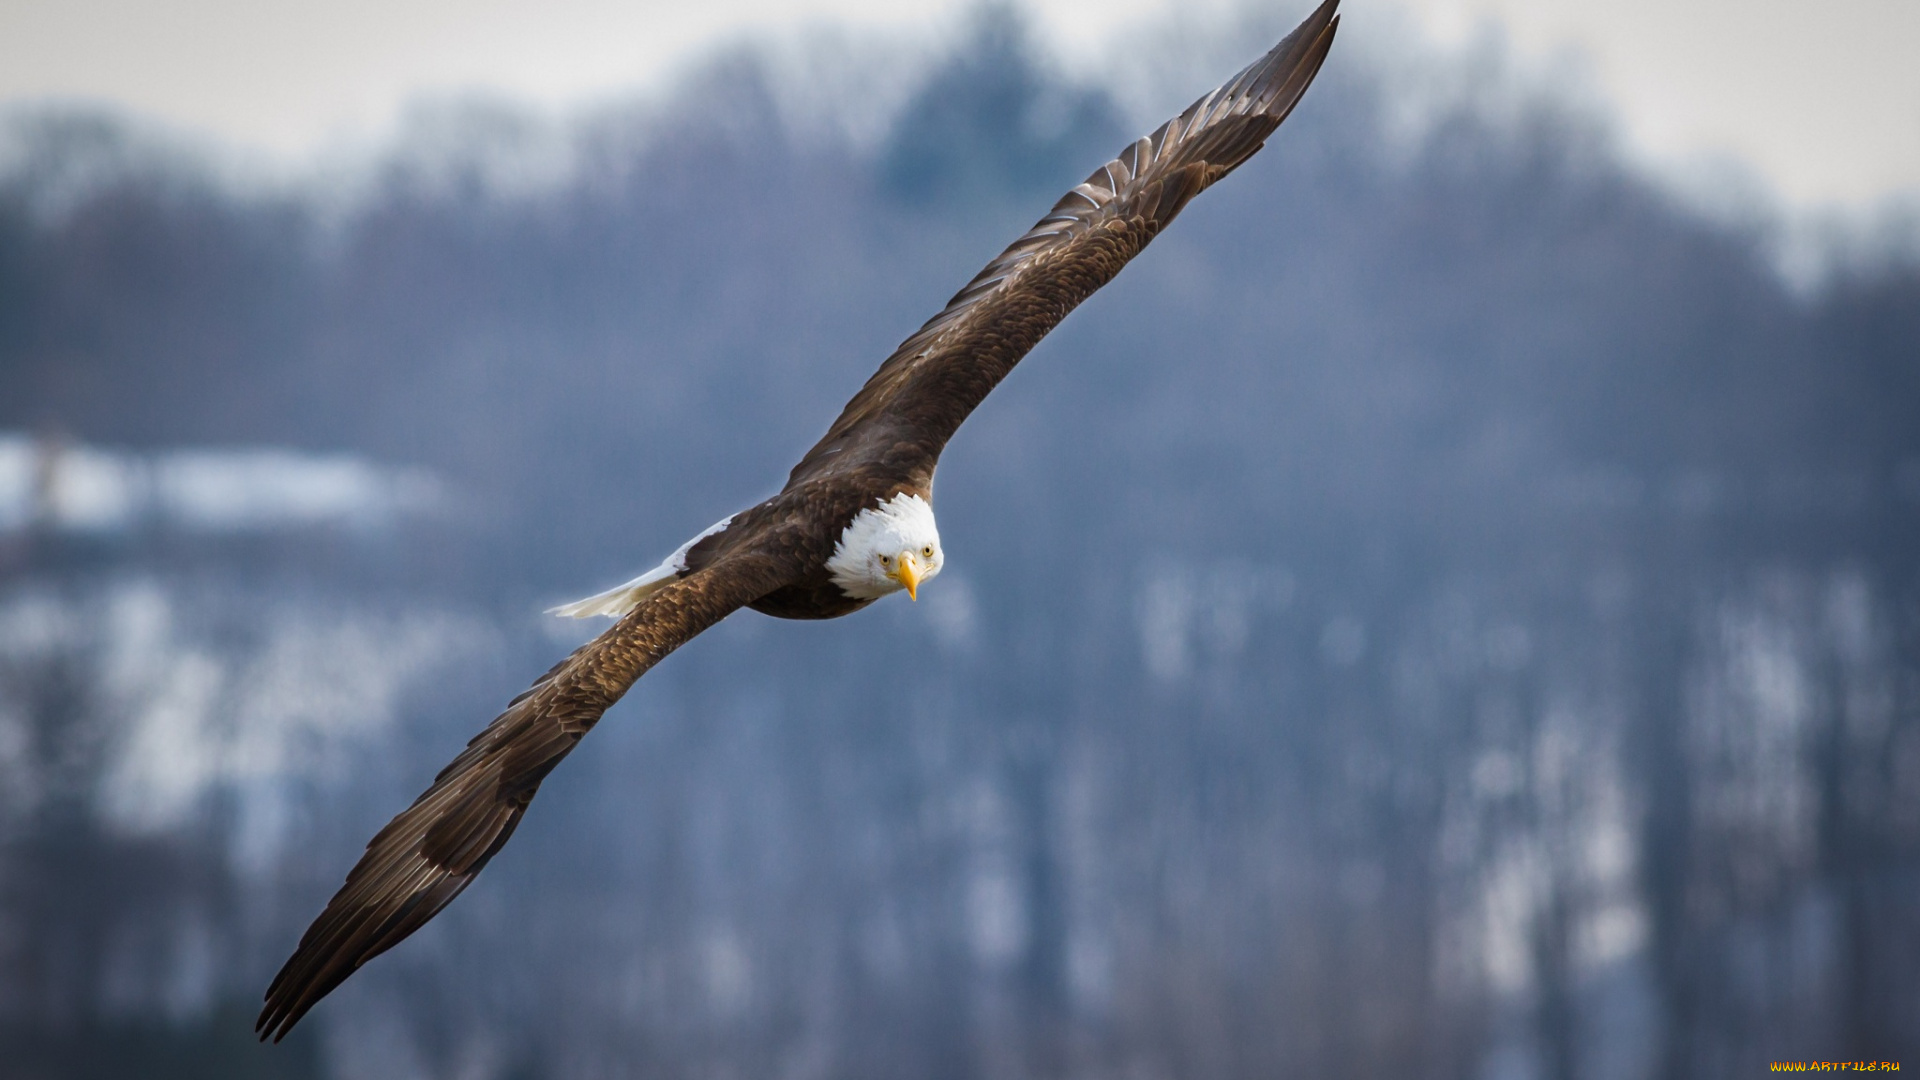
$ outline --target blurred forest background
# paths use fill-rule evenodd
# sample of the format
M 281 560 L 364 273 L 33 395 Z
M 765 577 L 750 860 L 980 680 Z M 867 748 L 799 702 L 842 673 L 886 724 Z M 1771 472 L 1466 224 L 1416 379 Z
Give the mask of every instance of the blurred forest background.
M 446 915 L 334 994 L 279 1048 L 251 1043 L 259 993 L 364 844 L 510 696 L 592 630 L 538 612 L 629 577 L 708 523 L 767 494 L 879 360 L 1071 183 L 1279 36 L 1282 18 L 1229 30 L 1142 115 L 1101 86 L 1060 83 L 1013 16 L 988 10 L 862 134 L 789 108 L 789 82 L 751 51 L 716 58 L 671 99 L 540 128 L 492 105 L 441 110 L 357 182 L 268 190 L 232 186 L 192 148 L 104 114 L 42 111 L 7 120 L 0 224 L 0 1073 L 17 1078 L 1266 1078 L 1280 1076 L 1602 1080 L 1748 1078 L 1776 1059 L 1920 1059 L 1920 261 L 1840 259 L 1811 287 L 1783 285 L 1761 227 L 1693 211 L 1621 164 L 1603 122 L 1545 93 L 1459 94 L 1409 128 L 1375 68 L 1341 51 L 1275 140 L 1050 337 L 968 423 L 943 461 L 939 504 L 949 569 L 924 597 L 821 625 L 737 615 L 650 675 L 550 783 L 512 846 Z

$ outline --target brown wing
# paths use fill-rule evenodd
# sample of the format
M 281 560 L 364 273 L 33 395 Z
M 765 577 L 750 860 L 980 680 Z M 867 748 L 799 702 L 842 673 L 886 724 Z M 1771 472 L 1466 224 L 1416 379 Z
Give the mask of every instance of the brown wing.
M 1050 213 L 988 265 L 935 316 L 888 358 L 791 474 L 788 488 L 882 458 L 896 466 L 910 463 L 930 475 L 940 450 L 966 417 L 1033 346 L 1077 305 L 1106 283 L 1198 194 L 1256 152 L 1290 112 L 1318 72 L 1337 30 L 1337 0 L 1327 0 L 1269 53 L 1108 163 L 1061 199 Z
M 754 554 L 720 561 L 652 595 L 601 636 L 576 651 L 522 693 L 439 774 L 429 789 L 376 835 L 342 887 L 316 919 L 268 989 L 255 1031 L 277 1041 L 316 1003 L 366 962 L 423 926 L 464 889 L 511 836 L 543 779 L 642 674 L 666 655 L 734 611 L 786 583 L 780 563 Z

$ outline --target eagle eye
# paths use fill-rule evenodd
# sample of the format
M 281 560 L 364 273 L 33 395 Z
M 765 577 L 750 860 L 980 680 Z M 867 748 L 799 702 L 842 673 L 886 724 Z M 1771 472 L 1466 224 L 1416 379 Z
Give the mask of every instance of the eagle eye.
M 933 556 L 934 552 L 932 545 L 923 546 L 922 553 L 925 557 L 930 558 Z

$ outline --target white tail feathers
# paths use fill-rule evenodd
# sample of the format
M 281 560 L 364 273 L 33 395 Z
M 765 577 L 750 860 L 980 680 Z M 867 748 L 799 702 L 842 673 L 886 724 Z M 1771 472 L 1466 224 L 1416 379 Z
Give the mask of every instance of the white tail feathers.
M 633 609 L 643 599 L 675 578 L 677 571 L 674 567 L 663 565 L 633 580 L 608 591 L 571 603 L 547 609 L 547 614 L 575 618 L 598 616 L 621 617 Z
M 548 614 L 576 618 L 596 616 L 623 617 L 647 597 L 675 579 L 687 567 L 687 553 L 696 543 L 725 529 L 732 522 L 731 516 L 709 527 L 679 547 L 663 563 L 642 575 L 611 590 L 571 603 L 547 609 Z

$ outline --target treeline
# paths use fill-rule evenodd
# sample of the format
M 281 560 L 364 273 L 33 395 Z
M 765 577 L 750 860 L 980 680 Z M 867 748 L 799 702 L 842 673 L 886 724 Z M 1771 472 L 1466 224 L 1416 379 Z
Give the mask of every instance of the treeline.
M 1756 233 L 1702 219 L 1617 163 L 1603 135 L 1546 102 L 1509 121 L 1462 108 L 1396 146 L 1372 75 L 1335 62 L 1275 140 L 1048 339 L 970 421 L 944 459 L 938 494 L 950 569 L 922 600 L 819 626 L 737 616 L 653 673 L 549 786 L 515 843 L 436 925 L 356 977 L 279 1052 L 243 1047 L 246 1009 L 365 841 L 504 700 L 569 646 L 535 611 L 619 580 L 772 487 L 883 355 L 1064 190 L 1137 132 L 1104 90 L 1054 80 L 1013 21 L 987 15 L 907 100 L 874 146 L 785 121 L 779 79 L 747 60 L 715 66 L 664 109 L 581 123 L 560 179 L 503 186 L 482 154 L 397 155 L 353 198 L 234 192 L 111 120 L 73 115 L 13 121 L 25 155 L 0 184 L 0 426 L 127 448 L 281 445 L 432 469 L 454 494 L 431 521 L 368 534 L 293 534 L 214 547 L 171 537 L 0 537 L 0 1041 L 31 1076 L 130 1075 L 129 1062 L 176 1062 L 181 1075 L 1000 1077 L 1737 1077 L 1777 1060 L 1920 1057 L 1920 564 L 1920 268 L 1845 269 L 1810 296 L 1781 284 Z

